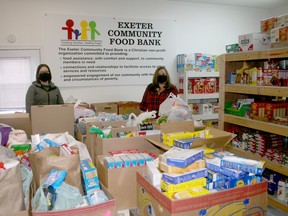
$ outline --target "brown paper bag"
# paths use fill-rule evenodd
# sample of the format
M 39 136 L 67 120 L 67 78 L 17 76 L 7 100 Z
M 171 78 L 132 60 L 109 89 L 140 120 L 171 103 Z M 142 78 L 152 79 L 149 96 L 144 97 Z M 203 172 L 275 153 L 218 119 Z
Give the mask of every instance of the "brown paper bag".
M 50 147 L 46 148 L 39 152 L 33 152 L 29 153 L 29 158 L 33 175 L 37 190 L 43 180 L 47 178 L 48 174 L 50 173 L 52 169 L 61 170 L 66 170 L 67 174 L 65 180 L 66 184 L 77 187 L 83 195 L 83 190 L 81 182 L 80 162 L 79 155 L 77 154 L 66 156 L 60 156 L 60 147 Z
M 24 197 L 22 185 L 22 181 L 20 168 L 20 164 L 18 161 L 16 166 L 6 170 L 2 172 L 0 172 L 0 182 L 1 186 L 0 199 L 0 216 L 5 216 L 19 212 L 25 210 Z M 13 160 L 15 159 L 5 158 L 0 158 L 2 159 L 0 160 L 4 162 L 4 164 L 8 162 L 8 160 Z

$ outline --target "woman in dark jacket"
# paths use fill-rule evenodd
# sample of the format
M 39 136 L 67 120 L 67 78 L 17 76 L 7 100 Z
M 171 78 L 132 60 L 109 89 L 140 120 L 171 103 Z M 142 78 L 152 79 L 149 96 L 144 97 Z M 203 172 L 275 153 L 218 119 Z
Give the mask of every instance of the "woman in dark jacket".
M 58 87 L 54 85 L 55 84 L 51 81 L 52 77 L 50 69 L 48 65 L 44 64 L 40 64 L 37 69 L 36 76 L 36 81 L 33 81 L 26 94 L 26 113 L 30 113 L 32 104 L 33 105 L 46 105 L 59 104 L 63 104 L 64 102 L 60 91 Z

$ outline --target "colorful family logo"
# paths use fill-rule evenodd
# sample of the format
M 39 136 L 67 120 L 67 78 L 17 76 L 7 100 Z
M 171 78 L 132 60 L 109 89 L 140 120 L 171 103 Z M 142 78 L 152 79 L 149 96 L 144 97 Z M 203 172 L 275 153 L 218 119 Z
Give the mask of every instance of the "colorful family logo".
M 82 29 L 74 29 L 74 21 L 71 19 L 67 19 L 66 22 L 66 26 L 61 29 L 67 31 L 67 39 L 70 40 L 95 40 L 95 37 L 100 35 L 100 32 L 96 30 L 96 23 L 95 21 L 91 21 L 89 22 L 86 20 L 82 20 L 80 23 L 80 28 Z M 90 35 L 89 37 L 89 33 L 90 31 Z

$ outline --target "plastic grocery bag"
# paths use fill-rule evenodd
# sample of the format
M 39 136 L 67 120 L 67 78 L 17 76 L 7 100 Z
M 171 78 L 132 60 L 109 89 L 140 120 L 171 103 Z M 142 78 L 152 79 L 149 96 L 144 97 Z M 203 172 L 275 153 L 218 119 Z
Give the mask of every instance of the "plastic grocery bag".
M 137 126 L 137 117 L 134 113 L 130 113 L 132 114 L 129 114 L 128 120 L 126 124 L 127 127 Z
M 78 100 L 75 104 L 74 107 L 74 120 L 76 120 L 81 117 L 92 117 L 96 115 L 95 111 L 91 109 L 90 109 L 80 106 L 81 101 Z
M 5 146 L 7 143 L 9 138 L 9 134 L 11 130 L 11 127 L 9 125 L 1 124 L 0 122 L 0 145 Z
M 9 147 L 13 145 L 26 144 L 31 143 L 27 136 L 26 132 L 23 130 L 19 129 L 15 129 L 11 127 L 11 130 L 9 134 L 9 138 L 7 142 L 6 147 Z
M 180 109 L 185 110 L 188 112 L 189 110 L 189 106 L 178 94 L 177 96 L 172 93 L 170 93 L 170 94 L 166 99 L 165 101 L 160 104 L 159 111 L 159 116 L 163 116 L 166 115 L 168 116 L 171 111 L 176 109 Z

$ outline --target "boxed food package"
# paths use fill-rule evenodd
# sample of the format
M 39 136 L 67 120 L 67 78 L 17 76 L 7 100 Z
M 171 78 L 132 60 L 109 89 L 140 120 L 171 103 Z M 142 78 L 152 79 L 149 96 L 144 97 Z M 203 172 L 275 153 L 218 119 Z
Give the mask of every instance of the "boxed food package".
M 262 32 L 255 32 L 257 33 L 253 33 L 241 35 L 238 37 L 239 51 L 257 51 L 269 49 L 271 45 L 270 40 L 270 33 Z
M 215 64 L 215 60 L 216 56 L 215 55 L 199 53 L 195 53 L 195 66 L 194 70 L 200 72 L 214 72 Z
M 268 17 L 270 18 L 266 18 L 262 20 L 261 21 L 260 23 L 261 29 L 260 28 L 261 32 L 268 32 L 272 29 L 275 28 L 276 23 L 277 19 L 276 17 Z
M 287 26 L 288 24 L 288 14 L 283 14 L 279 16 L 275 19 L 277 19 L 275 25 L 275 27 L 280 27 Z
M 196 94 L 204 94 L 205 92 L 205 80 L 207 79 L 203 78 L 196 78 L 192 80 L 192 84 L 193 92 L 191 93 Z
M 217 82 L 216 78 L 206 78 L 204 82 L 205 88 L 205 93 L 208 94 L 212 93 L 216 93 Z
M 197 71 L 198 72 L 211 72 L 218 71 L 217 64 L 217 55 L 208 54 L 200 53 L 193 53 L 189 54 L 178 54 L 177 57 L 177 72 Z
M 177 72 L 181 72 L 192 71 L 195 69 L 195 57 L 194 53 L 190 54 L 178 54 L 177 57 Z

